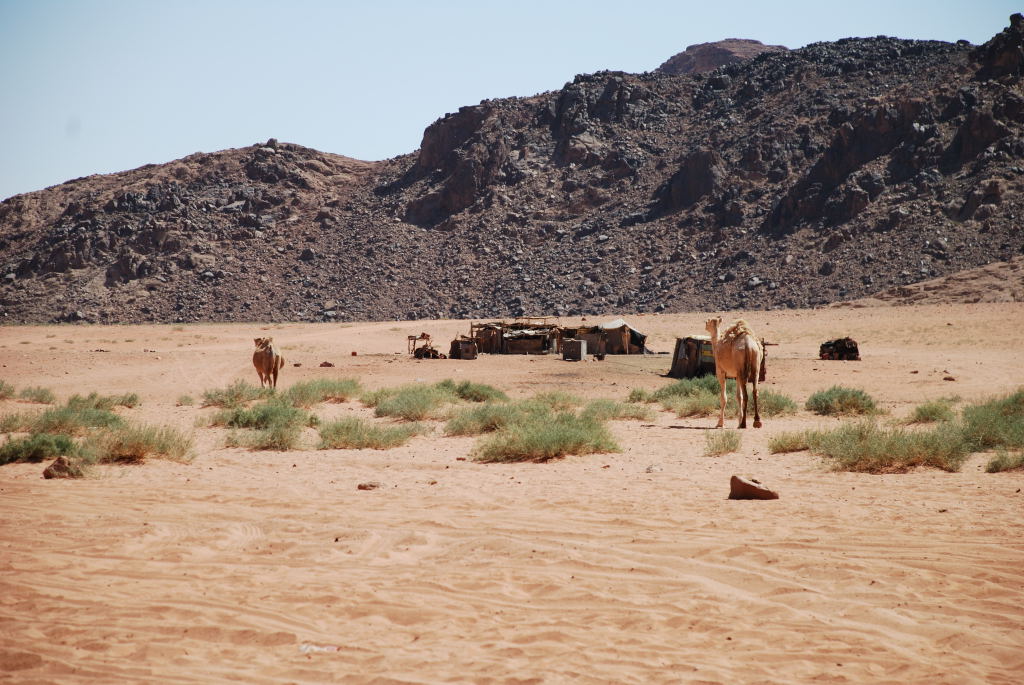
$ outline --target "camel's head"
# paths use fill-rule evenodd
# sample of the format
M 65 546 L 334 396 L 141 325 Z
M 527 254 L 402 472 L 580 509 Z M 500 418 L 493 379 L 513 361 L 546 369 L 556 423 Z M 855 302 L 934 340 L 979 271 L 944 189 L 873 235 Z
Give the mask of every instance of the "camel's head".
M 272 338 L 268 337 L 264 338 L 254 338 L 254 343 L 257 348 L 262 348 L 268 346 L 272 342 Z
M 722 322 L 722 317 L 718 317 L 709 318 L 706 322 L 705 328 L 714 338 L 715 334 L 716 336 Z

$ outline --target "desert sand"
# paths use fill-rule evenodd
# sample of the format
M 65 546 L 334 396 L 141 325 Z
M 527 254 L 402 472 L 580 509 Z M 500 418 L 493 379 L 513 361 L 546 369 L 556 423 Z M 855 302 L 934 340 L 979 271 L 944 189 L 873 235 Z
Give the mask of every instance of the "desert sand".
M 622 452 L 569 457 L 548 463 L 480 464 L 470 458 L 474 439 L 443 437 L 440 424 L 400 449 L 263 452 L 223 447 L 227 431 L 196 425 L 214 410 L 198 406 L 202 392 L 241 379 L 258 382 L 250 360 L 253 337 L 272 335 L 285 354 L 280 388 L 304 379 L 356 376 L 368 389 L 449 378 L 490 383 L 517 398 L 556 388 L 590 398 L 625 399 L 630 389 L 662 387 L 670 355 L 629 356 L 573 363 L 550 356 L 485 356 L 473 361 L 410 359 L 405 336 L 425 331 L 443 344 L 470 328 L 465 320 L 400 323 L 0 327 L 0 378 L 17 387 L 47 386 L 62 400 L 74 393 L 139 393 L 141 405 L 117 411 L 140 421 L 173 425 L 195 433 L 194 460 L 97 467 L 85 480 L 43 480 L 43 464 L 0 465 L 0 680 L 23 683 L 373 682 L 378 683 L 1020 683 L 1024 675 L 1024 472 L 984 473 L 989 454 L 974 455 L 957 474 L 928 469 L 888 476 L 835 472 L 811 453 L 769 455 L 767 440 L 777 432 L 838 423 L 803 411 L 744 432 L 739 453 L 704 457 L 705 433 L 716 417 L 681 419 L 662 411 L 654 422 L 611 422 Z M 1024 303 L 725 313 L 727 321 L 742 315 L 770 343 L 767 387 L 803 403 L 811 393 L 838 384 L 865 389 L 897 419 L 925 400 L 957 395 L 970 402 L 1024 386 Z M 627 316 L 655 350 L 671 352 L 676 335 L 702 332 L 706 314 Z M 729 501 L 728 482 L 733 473 L 757 478 L 781 494 L 775 501 Z M 817 344 L 845 334 L 859 340 L 862 362 L 818 361 Z M 320 416 L 372 415 L 357 402 L 318 406 Z M 0 414 L 40 407 L 6 399 Z M 365 481 L 380 481 L 379 490 L 358 490 Z M 198 401 L 179 407 L 183 394 Z

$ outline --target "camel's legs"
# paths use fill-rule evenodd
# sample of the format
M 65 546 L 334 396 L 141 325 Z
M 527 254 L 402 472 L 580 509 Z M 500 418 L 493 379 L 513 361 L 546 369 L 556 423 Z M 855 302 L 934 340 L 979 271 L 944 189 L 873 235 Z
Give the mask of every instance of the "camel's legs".
M 756 378 L 753 383 L 754 420 L 753 424 L 754 428 L 760 428 L 762 424 L 759 413 L 758 398 L 758 383 Z
M 740 420 L 737 428 L 746 429 L 747 401 L 747 395 L 746 382 L 742 380 L 738 376 L 736 390 L 738 411 Z
M 720 387 L 720 416 L 716 427 L 720 428 L 724 427 L 724 418 L 726 402 L 726 379 L 723 373 L 722 375 L 717 375 Z

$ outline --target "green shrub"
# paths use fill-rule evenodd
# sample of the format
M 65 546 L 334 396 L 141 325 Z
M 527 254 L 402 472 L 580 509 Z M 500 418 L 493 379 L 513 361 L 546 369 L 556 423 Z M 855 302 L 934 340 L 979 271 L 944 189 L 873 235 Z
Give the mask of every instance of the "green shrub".
M 581 454 L 611 452 L 619 449 L 605 426 L 594 419 L 582 418 L 567 412 L 549 415 L 539 414 L 528 414 L 526 418 L 499 430 L 481 441 L 474 450 L 475 459 L 482 462 L 507 462 L 530 461 L 542 462 L 569 454 Z
M 632 403 L 623 403 L 605 399 L 598 399 L 590 402 L 582 409 L 581 416 L 599 421 L 616 420 L 621 420 L 625 419 L 647 421 L 653 420 L 654 412 L 648 407 Z
M 1024 388 L 1009 395 L 992 399 L 981 404 L 968 406 L 963 409 L 964 432 L 967 439 L 975 449 L 979 450 L 1000 447 L 1024 447 Z
M 457 397 L 450 389 L 436 385 L 411 384 L 386 392 L 377 391 L 374 395 L 373 403 L 376 417 L 393 417 L 408 421 L 418 421 L 426 419 L 443 417 L 442 407 L 456 401 Z
M 904 472 L 918 466 L 929 466 L 952 472 L 958 471 L 971 450 L 960 426 L 949 422 L 939 424 L 932 429 L 911 431 L 902 428 L 882 429 L 872 419 L 845 425 L 830 431 L 808 433 L 811 450 L 835 461 L 838 470 L 878 473 Z
M 27 431 L 32 420 L 37 414 L 13 413 L 0 416 L 0 433 L 9 433 L 14 432 Z
M 274 393 L 273 388 L 259 387 L 239 379 L 224 389 L 216 389 L 204 391 L 202 406 L 215 406 L 229 408 L 237 407 L 254 400 L 266 398 Z
M 794 432 L 784 432 L 776 435 L 769 439 L 768 446 L 769 452 L 773 454 L 780 453 L 788 453 L 806 450 L 810 449 L 810 443 L 808 437 L 809 431 L 798 431 Z
M 650 397 L 652 402 L 663 402 L 680 397 L 689 397 L 710 394 L 717 398 L 719 394 L 719 385 L 716 376 L 707 375 L 695 378 L 682 379 L 656 390 Z M 727 396 L 735 396 L 735 380 L 729 379 L 726 386 Z
M 194 404 L 194 400 L 191 396 L 187 395 L 181 395 L 177 400 L 177 406 L 191 406 Z
M 437 384 L 437 387 L 450 392 L 462 400 L 473 402 L 483 402 L 506 401 L 509 399 L 505 393 L 492 386 L 468 381 L 463 381 L 456 383 L 449 378 Z
M 11 385 L 5 381 L 0 380 L 0 400 L 9 399 L 15 396 L 15 388 Z
M 18 397 L 31 402 L 43 404 L 53 404 L 55 401 L 55 397 L 52 391 L 46 388 L 38 387 L 28 387 L 23 389 L 19 392 Z
M 1002 449 L 997 451 L 995 455 L 989 462 L 986 467 L 986 472 L 990 473 L 994 473 L 1012 470 L 1020 470 L 1024 469 L 1024 452 L 1019 452 L 1014 454 Z
M 308 408 L 325 401 L 344 402 L 358 395 L 362 391 L 359 382 L 354 379 L 318 379 L 296 383 L 287 389 L 283 394 L 286 401 L 297 407 Z
M 940 422 L 953 420 L 955 415 L 949 401 L 941 400 L 930 401 L 917 406 L 906 422 L 912 424 Z
M 555 411 L 564 411 L 576 408 L 583 404 L 583 400 L 577 396 L 561 391 L 549 391 L 535 395 L 531 398 L 532 402 L 544 405 Z
M 87 428 L 114 428 L 122 426 L 125 421 L 109 410 L 88 407 L 76 408 L 64 406 L 48 409 L 41 413 L 27 417 L 25 429 L 33 433 L 55 433 L 73 435 L 83 434 Z
M 862 415 L 878 413 L 874 400 L 862 390 L 834 386 L 827 390 L 814 393 L 806 402 L 806 409 L 821 415 Z
M 655 400 L 652 393 L 645 389 L 637 388 L 630 391 L 627 401 L 633 403 L 653 403 Z
M 704 392 L 691 395 L 680 395 L 667 397 L 661 401 L 661 405 L 666 409 L 673 412 L 680 418 L 699 416 L 711 416 L 717 414 L 720 410 L 720 399 L 718 395 L 714 395 Z M 736 412 L 736 405 L 734 397 L 728 397 L 726 411 L 726 417 L 734 416 Z
M 783 394 L 777 393 L 771 390 L 759 390 L 759 404 L 758 408 L 761 415 L 765 417 L 774 417 L 786 415 L 790 415 L 796 413 L 798 406 L 791 398 Z M 753 401 L 752 394 L 748 392 L 748 412 L 753 411 Z
M 498 430 L 523 419 L 530 413 L 550 414 L 551 410 L 548 405 L 525 401 L 507 404 L 499 404 L 487 403 L 477 406 L 468 407 L 457 412 L 447 423 L 445 427 L 445 434 L 457 436 L 477 435 Z
M 251 432 L 243 438 L 244 445 L 257 450 L 272 450 L 285 451 L 297 448 L 301 438 L 301 427 L 293 424 L 274 424 L 267 428 Z
M 126 425 L 113 430 L 91 434 L 82 445 L 81 452 L 85 460 L 90 463 L 140 463 L 147 458 L 161 458 L 179 461 L 188 460 L 193 443 L 193 439 L 175 428 L 165 426 L 161 427 L 142 425 Z
M 0 447 L 0 465 L 16 462 L 28 462 L 35 463 L 62 455 L 74 455 L 77 450 L 75 443 L 69 436 L 61 434 L 38 433 L 28 437 L 9 441 Z
M 211 420 L 211 424 L 236 428 L 268 429 L 275 426 L 292 425 L 299 427 L 316 424 L 317 420 L 314 416 L 302 409 L 291 405 L 282 398 L 273 398 L 249 408 L 245 407 L 237 407 L 220 410 Z
M 741 443 L 741 437 L 738 431 L 734 430 L 705 430 L 705 444 L 704 456 L 717 456 L 738 451 Z
M 321 441 L 318 449 L 386 449 L 403 445 L 412 437 L 423 430 L 418 424 L 395 426 L 376 426 L 355 417 L 349 417 L 322 425 L 319 429 Z
M 101 395 L 93 391 L 89 395 L 84 397 L 77 394 L 71 396 L 64 405 L 72 410 L 89 409 L 110 410 L 116 406 L 124 406 L 130 408 L 138 405 L 139 400 L 138 395 L 134 393 L 129 393 L 121 395 Z

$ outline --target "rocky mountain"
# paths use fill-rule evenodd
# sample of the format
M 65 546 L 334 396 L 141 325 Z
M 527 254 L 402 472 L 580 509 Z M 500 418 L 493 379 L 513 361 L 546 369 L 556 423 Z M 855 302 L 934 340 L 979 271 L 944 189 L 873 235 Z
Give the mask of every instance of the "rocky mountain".
M 757 40 L 729 38 L 721 41 L 692 45 L 665 61 L 656 71 L 674 75 L 709 72 L 725 65 L 737 63 L 757 56 L 765 52 L 783 52 L 788 50 L 785 46 L 773 45 L 765 45 Z
M 0 310 L 9 322 L 100 321 L 370 320 L 803 307 L 854 299 L 1020 256 L 1024 250 L 1024 17 L 1013 15 L 1011 25 L 982 46 L 879 37 L 815 44 L 787 52 L 770 52 L 702 74 L 604 72 L 578 76 L 558 91 L 465 106 L 427 126 L 419 151 L 379 163 L 366 163 L 274 140 L 247 148 L 194 156 L 117 174 L 79 179 L 0 202 Z

